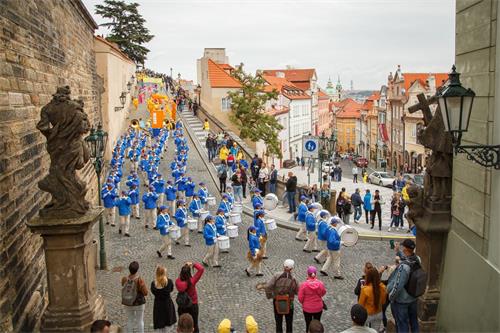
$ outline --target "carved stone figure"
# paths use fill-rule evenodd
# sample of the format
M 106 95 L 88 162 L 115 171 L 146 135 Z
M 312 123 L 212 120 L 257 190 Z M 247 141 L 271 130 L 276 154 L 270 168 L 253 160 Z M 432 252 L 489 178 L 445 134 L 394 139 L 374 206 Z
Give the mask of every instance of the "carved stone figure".
M 37 129 L 47 138 L 47 149 L 51 161 L 48 175 L 38 183 L 40 189 L 51 194 L 53 199 L 39 212 L 40 217 L 61 219 L 78 217 L 86 213 L 89 208 L 89 204 L 85 197 L 87 191 L 85 183 L 81 181 L 77 175 L 76 170 L 82 169 L 90 158 L 90 151 L 82 136 L 89 131 L 90 126 L 87 115 L 83 110 L 83 101 L 70 100 L 70 86 L 58 87 L 51 101 L 41 109 L 41 117 Z
M 423 206 L 423 192 L 417 185 L 412 185 L 407 188 L 407 193 L 409 197 L 408 207 L 409 209 L 405 216 L 411 225 L 416 225 L 416 219 L 423 216 L 424 211 Z

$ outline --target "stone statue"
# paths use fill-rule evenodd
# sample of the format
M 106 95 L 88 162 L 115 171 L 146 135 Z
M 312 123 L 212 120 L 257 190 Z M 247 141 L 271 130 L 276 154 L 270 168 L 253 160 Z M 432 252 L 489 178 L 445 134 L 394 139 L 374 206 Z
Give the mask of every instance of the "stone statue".
M 423 216 L 424 211 L 423 208 L 423 197 L 422 192 L 417 185 L 412 185 L 407 188 L 407 193 L 409 197 L 408 207 L 409 209 L 405 216 L 409 222 L 410 226 L 416 224 L 416 219 Z
M 84 199 L 87 191 L 86 184 L 77 177 L 76 170 L 83 169 L 90 157 L 90 151 L 82 136 L 89 131 L 90 126 L 87 115 L 83 110 L 83 101 L 70 100 L 70 86 L 58 87 L 51 101 L 41 109 L 41 118 L 36 128 L 47 138 L 47 149 L 51 161 L 48 175 L 38 183 L 40 189 L 51 194 L 53 199 L 39 212 L 41 217 L 61 219 L 81 217 L 89 210 L 89 202 Z

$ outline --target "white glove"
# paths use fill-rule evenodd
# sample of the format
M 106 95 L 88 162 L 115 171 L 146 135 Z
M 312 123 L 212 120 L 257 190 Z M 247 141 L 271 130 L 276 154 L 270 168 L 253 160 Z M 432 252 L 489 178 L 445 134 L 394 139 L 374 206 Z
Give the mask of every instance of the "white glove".
M 340 245 L 344 245 L 344 241 L 342 241 L 341 240 Z

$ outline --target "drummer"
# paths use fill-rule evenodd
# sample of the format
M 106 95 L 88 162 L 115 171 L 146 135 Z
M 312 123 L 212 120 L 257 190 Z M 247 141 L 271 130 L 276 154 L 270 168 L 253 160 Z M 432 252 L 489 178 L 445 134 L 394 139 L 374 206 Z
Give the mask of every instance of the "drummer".
M 168 180 L 165 188 L 166 200 L 167 201 L 166 203 L 172 213 L 175 212 L 175 208 L 176 194 L 177 190 L 173 185 L 171 180 Z
M 313 252 L 319 252 L 318 247 L 317 237 L 316 230 L 316 219 L 312 211 L 314 208 L 308 210 L 306 214 L 306 223 L 307 237 L 307 241 L 303 249 L 304 252 L 311 253 L 311 246 Z M 319 215 L 320 219 L 326 219 L 329 213 L 325 211 L 321 211 Z
M 207 267 L 208 267 L 211 262 L 213 268 L 220 268 L 218 261 L 219 248 L 217 244 L 217 239 L 218 235 L 217 230 L 213 216 L 210 215 L 205 218 L 204 223 L 204 227 L 203 234 L 205 243 L 208 248 L 205 255 L 203 261 L 202 259 L 202 264 Z
M 185 204 L 184 200 L 178 200 L 177 205 L 177 209 L 175 213 L 175 217 L 177 224 L 178 227 L 181 228 L 181 234 L 180 238 L 176 240 L 176 245 L 180 244 L 180 240 L 184 238 L 184 244 L 186 247 L 190 247 L 189 240 L 189 230 L 187 227 L 186 220 L 188 215 L 187 213 L 187 209 L 185 208 Z
M 329 228 L 329 224 L 327 220 L 326 221 L 328 215 L 325 211 L 326 217 L 323 217 L 320 212 L 320 218 L 318 222 L 317 231 L 317 237 L 319 245 L 319 248 L 321 248 L 321 251 L 314 257 L 314 261 L 319 264 L 321 263 L 320 260 L 328 255 L 328 250 L 326 245 L 328 228 Z
M 202 206 L 201 202 L 197 193 L 193 193 L 193 198 L 190 204 L 189 205 L 189 211 L 194 218 L 198 219 L 198 225 L 200 225 L 200 211 L 202 210 Z
M 208 189 L 207 188 L 204 182 L 200 182 L 199 185 L 198 195 L 202 205 L 205 210 L 207 210 L 207 199 L 209 195 Z
M 306 235 L 306 227 L 305 223 L 306 213 L 308 212 L 307 197 L 303 195 L 300 198 L 300 203 L 298 207 L 297 221 L 298 220 L 300 224 L 300 225 L 299 229 L 295 237 L 296 240 L 301 241 L 306 241 L 306 239 L 302 238 L 302 237 Z
M 227 185 L 226 191 L 227 197 L 228 195 L 228 200 L 232 208 L 232 205 L 233 207 L 235 201 L 234 200 L 234 195 L 232 187 L 229 185 Z
M 176 259 L 172 255 L 172 247 L 171 245 L 172 241 L 169 235 L 169 231 L 170 227 L 175 225 L 171 220 L 169 215 L 167 206 L 160 206 L 160 213 L 157 217 L 156 226 L 160 232 L 161 238 L 162 236 L 163 243 L 159 250 L 157 250 L 157 253 L 160 258 L 162 257 L 162 251 L 167 250 L 167 259 Z
M 259 189 L 255 189 L 254 191 L 254 195 L 252 199 L 252 205 L 254 209 L 257 209 L 257 207 L 260 203 L 261 206 L 263 206 L 263 199 L 261 195 L 261 190 Z
M 266 253 L 267 247 L 267 233 L 264 221 L 265 212 L 264 210 L 260 210 L 255 213 L 256 217 L 254 221 L 254 226 L 256 229 L 256 234 L 261 244 L 261 253 L 262 259 L 267 259 Z
M 330 226 L 327 232 L 327 244 L 328 254 L 327 259 L 320 271 L 323 276 L 328 276 L 327 270 L 333 262 L 334 268 L 334 279 L 344 280 L 344 277 L 340 274 L 340 269 L 341 253 L 340 248 L 343 243 L 336 229 L 341 220 L 338 216 L 333 216 L 330 221 Z
M 260 243 L 259 238 L 257 235 L 257 230 L 255 226 L 250 226 L 247 231 L 247 237 L 249 244 L 249 251 L 247 257 L 250 263 L 249 267 L 244 270 L 249 278 L 251 276 L 250 269 L 255 268 L 257 272 L 256 275 L 257 277 L 263 276 L 261 269 L 262 257 L 260 249 Z
M 228 217 L 231 210 L 231 205 L 229 201 L 229 197 L 227 194 L 223 194 L 221 202 L 220 203 L 217 212 L 218 215 L 218 211 L 221 210 L 224 212 L 224 216 L 227 218 Z

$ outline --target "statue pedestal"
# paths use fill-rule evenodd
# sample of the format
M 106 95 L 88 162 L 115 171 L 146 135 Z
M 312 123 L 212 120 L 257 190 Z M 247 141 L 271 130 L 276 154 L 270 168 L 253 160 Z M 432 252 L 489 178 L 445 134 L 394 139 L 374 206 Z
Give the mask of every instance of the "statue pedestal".
M 423 216 L 416 220 L 417 230 L 417 255 L 422 259 L 422 267 L 428 273 L 427 289 L 424 295 L 419 298 L 418 303 L 418 311 L 420 332 L 435 332 L 436 326 L 436 319 L 440 295 L 440 280 L 441 268 L 443 264 L 446 238 L 451 224 L 451 213 L 448 206 L 439 207 L 435 205 L 430 208 L 429 206 L 425 207 Z
M 97 222 L 103 211 L 103 207 L 96 207 L 89 210 L 85 215 L 75 219 L 47 219 L 38 217 L 27 223 L 32 232 L 39 234 L 43 237 L 47 275 L 49 303 L 42 319 L 41 332 L 79 332 L 88 331 L 94 319 L 104 319 L 106 315 L 103 300 L 96 290 L 95 255 L 92 250 L 92 225 Z
M 333 215 L 337 214 L 336 207 L 336 199 L 337 201 L 336 193 L 337 195 L 336 190 L 331 190 L 330 194 L 330 198 L 329 207 L 324 207 L 324 209 L 326 209 Z

